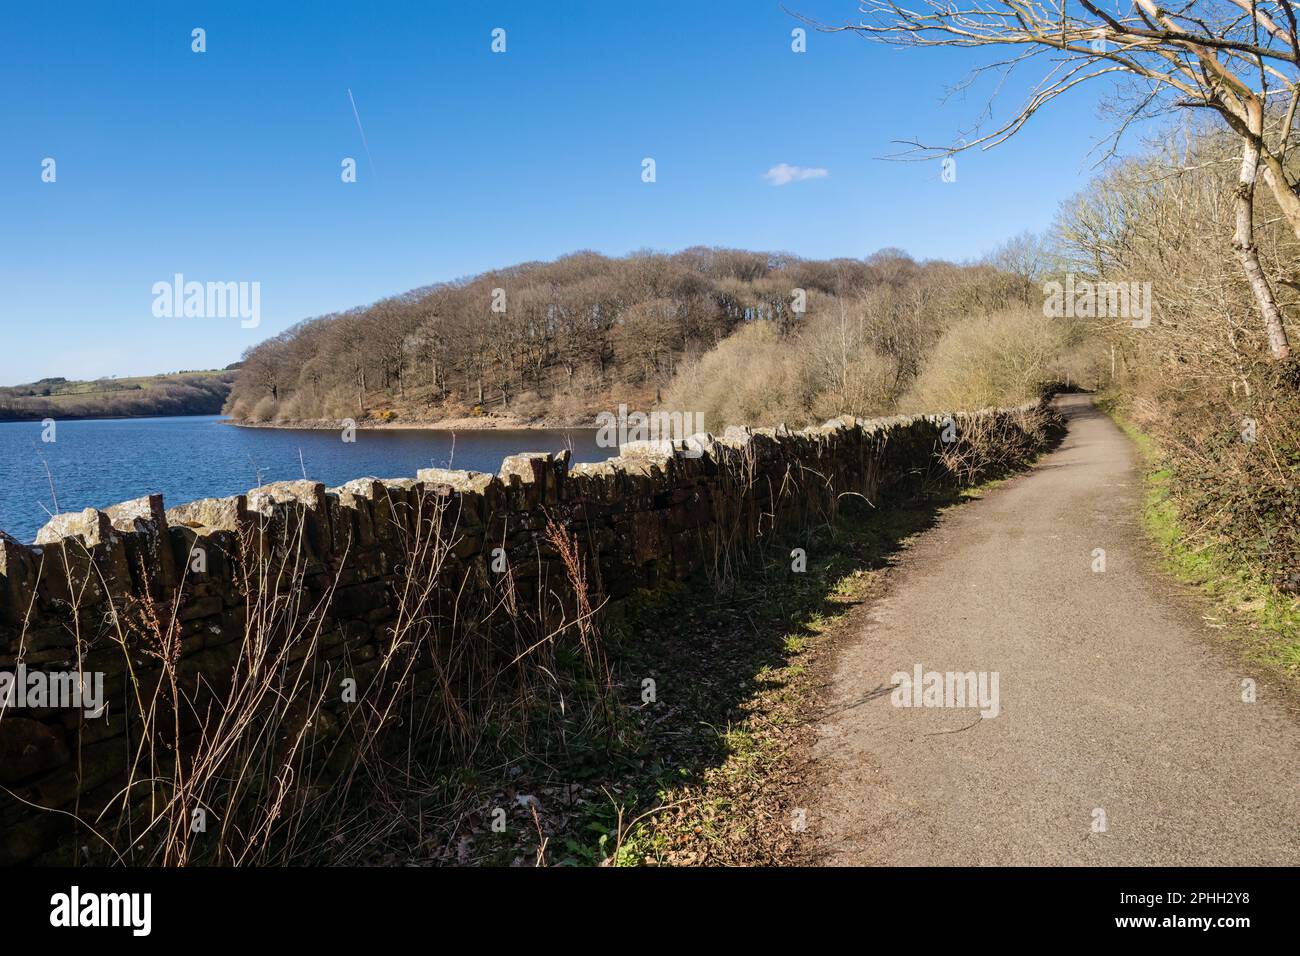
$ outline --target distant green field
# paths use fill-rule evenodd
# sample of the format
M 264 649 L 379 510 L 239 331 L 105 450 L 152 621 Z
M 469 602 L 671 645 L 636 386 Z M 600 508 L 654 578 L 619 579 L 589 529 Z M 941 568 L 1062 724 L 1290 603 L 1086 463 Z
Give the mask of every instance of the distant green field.
M 0 388 L 0 420 L 31 420 L 49 417 L 63 418 L 150 417 L 155 416 L 220 413 L 237 372 L 232 369 L 187 371 L 162 375 L 86 380 L 69 380 L 61 377 L 49 378 L 26 384 Z

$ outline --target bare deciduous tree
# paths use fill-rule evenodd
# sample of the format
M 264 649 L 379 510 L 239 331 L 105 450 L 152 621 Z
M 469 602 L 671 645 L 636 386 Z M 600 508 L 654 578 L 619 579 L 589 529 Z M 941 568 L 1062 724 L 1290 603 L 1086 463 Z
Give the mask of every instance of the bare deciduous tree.
M 1289 343 L 1281 314 L 1255 249 L 1250 208 L 1258 169 L 1292 230 L 1300 238 L 1300 186 L 1289 172 L 1288 155 L 1294 144 L 1294 125 L 1300 98 L 1300 43 L 1292 0 L 1188 0 L 1169 10 L 1152 0 L 1135 0 L 1125 9 L 1105 9 L 1101 0 L 917 0 L 909 5 L 895 0 L 861 0 L 862 21 L 841 26 L 816 25 L 827 32 L 848 31 L 898 47 L 1009 48 L 1010 56 L 976 69 L 964 85 L 990 72 L 1005 74 L 1027 63 L 1043 64 L 1043 74 L 1011 118 L 987 132 L 975 130 L 957 146 L 934 147 L 912 144 L 924 153 L 947 155 L 966 149 L 993 147 L 1015 135 L 1040 109 L 1080 84 L 1105 77 L 1128 78 L 1137 83 L 1138 97 L 1122 114 L 1115 131 L 1116 139 L 1138 119 L 1169 109 L 1207 109 L 1219 115 L 1241 142 L 1236 250 L 1267 333 L 1271 355 L 1280 361 L 1289 357 Z

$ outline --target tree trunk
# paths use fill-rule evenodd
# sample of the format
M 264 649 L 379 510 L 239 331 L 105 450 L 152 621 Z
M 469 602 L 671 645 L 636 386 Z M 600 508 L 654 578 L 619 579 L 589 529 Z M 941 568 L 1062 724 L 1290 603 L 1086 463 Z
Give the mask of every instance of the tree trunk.
M 1265 182 L 1269 187 L 1297 238 L 1300 239 L 1300 199 L 1288 184 L 1281 161 L 1270 151 L 1265 150 L 1263 157 Z
M 1244 141 L 1242 162 L 1236 194 L 1236 230 L 1232 241 L 1264 322 L 1273 359 L 1281 361 L 1289 358 L 1290 348 L 1281 314 L 1260 263 L 1253 236 L 1253 199 L 1260 159 L 1258 142 L 1247 137 Z M 1272 186 L 1272 172 L 1266 170 L 1266 176 Z

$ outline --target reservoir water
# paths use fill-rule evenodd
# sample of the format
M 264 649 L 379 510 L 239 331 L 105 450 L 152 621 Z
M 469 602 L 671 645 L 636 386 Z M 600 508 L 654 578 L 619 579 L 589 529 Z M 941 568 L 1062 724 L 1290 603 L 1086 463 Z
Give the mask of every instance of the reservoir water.
M 308 477 L 332 487 L 358 477 L 414 477 L 420 467 L 445 467 L 495 473 L 506 456 L 521 452 L 554 452 L 571 447 L 574 462 L 606 460 L 618 451 L 597 446 L 595 430 L 503 429 L 458 431 L 357 429 L 355 443 L 344 442 L 339 431 L 240 428 L 223 423 L 219 416 L 58 421 L 53 442 L 43 442 L 41 422 L 0 422 L 0 530 L 28 544 L 53 512 L 102 507 L 161 491 L 167 508 L 201 498 L 233 495 L 270 482 Z

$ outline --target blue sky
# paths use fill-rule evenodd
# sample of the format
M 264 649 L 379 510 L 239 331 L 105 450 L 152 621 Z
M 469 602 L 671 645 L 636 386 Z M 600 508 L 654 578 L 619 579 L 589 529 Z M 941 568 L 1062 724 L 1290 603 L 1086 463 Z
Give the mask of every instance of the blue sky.
M 1058 204 L 1092 175 L 1085 152 L 1104 131 L 1090 90 L 1060 100 L 1005 147 L 959 158 L 956 183 L 942 182 L 938 163 L 889 163 L 893 140 L 950 141 L 982 113 L 987 86 L 945 103 L 945 89 L 989 54 L 889 49 L 848 34 L 809 34 L 806 54 L 792 53 L 790 30 L 801 25 L 770 0 L 531 2 L 132 3 L 9 4 L 0 34 L 4 143 L 0 153 L 0 268 L 5 307 L 0 385 L 50 376 L 126 375 L 226 365 L 250 345 L 302 319 L 488 268 L 591 248 L 614 256 L 642 248 L 673 250 L 700 244 L 787 251 L 811 257 L 862 256 L 889 245 L 921 257 L 975 258 L 1017 231 L 1045 229 Z M 261 282 L 261 325 L 247 330 L 236 319 L 154 318 L 152 285 L 179 272 L 193 280 Z M 785 0 L 790 8 L 836 23 L 855 17 L 855 0 Z M 826 173 L 774 186 L 763 174 L 780 163 Z M 358 160 L 358 183 L 340 182 L 342 158 Z M 491 30 L 506 29 L 507 53 L 491 53 Z M 657 182 L 641 182 L 642 158 L 655 158 Z M 194 27 L 206 30 L 207 53 L 190 51 Z M 45 156 L 57 162 L 57 182 L 40 181 Z M 349 101 L 350 88 L 364 129 L 368 158 Z

